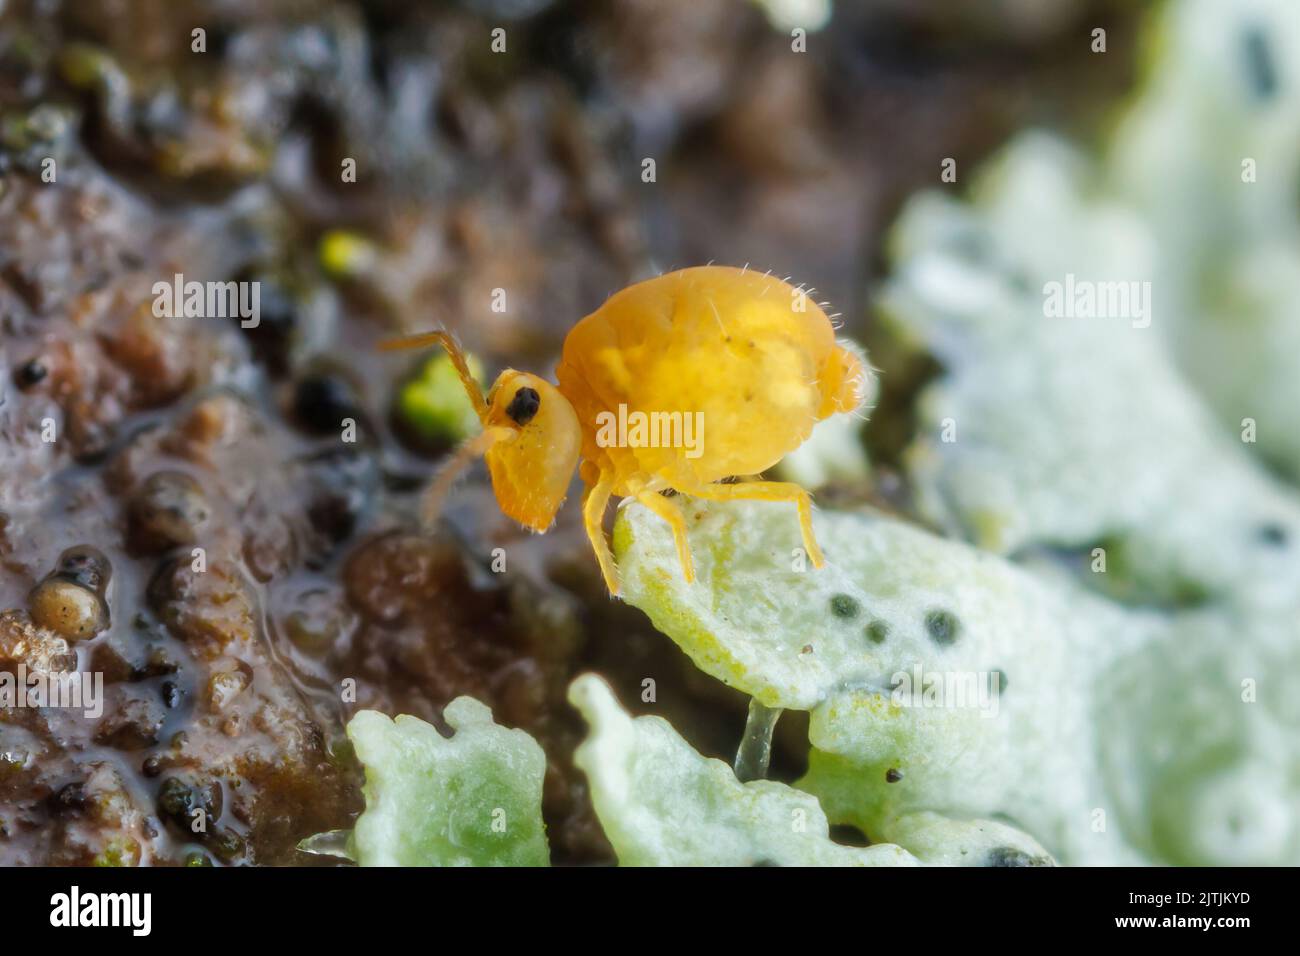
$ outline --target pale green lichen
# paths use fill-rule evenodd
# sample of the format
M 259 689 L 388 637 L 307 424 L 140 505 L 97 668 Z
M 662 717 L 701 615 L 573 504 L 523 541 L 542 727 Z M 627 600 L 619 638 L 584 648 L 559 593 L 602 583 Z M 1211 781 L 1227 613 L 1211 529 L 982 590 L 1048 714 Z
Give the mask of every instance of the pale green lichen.
M 1086 577 L 1089 584 L 1176 603 L 1191 595 L 1276 607 L 1293 606 L 1300 591 L 1300 549 L 1275 546 L 1269 539 L 1300 541 L 1300 498 L 1254 463 L 1237 435 L 1224 431 L 1172 360 L 1157 327 L 1168 318 L 1157 293 L 1148 301 L 1150 326 L 1139 315 L 1058 317 L 1044 313 L 1049 282 L 1147 281 L 1152 274 L 1151 239 L 1135 216 L 1095 195 L 1082 159 L 1058 141 L 1031 134 L 1016 141 L 978 182 L 973 207 L 928 194 L 909 202 L 892 237 L 895 268 L 881 306 L 900 338 L 937 356 L 945 372 L 918 402 L 919 428 L 906 459 L 919 507 L 930 520 L 988 549 L 1010 555 L 1038 545 L 1085 549 L 1114 544 L 1123 558 L 1105 574 Z
M 637 605 L 705 671 L 771 706 L 810 711 L 811 765 L 800 786 L 817 795 L 831 821 L 853 823 L 874 839 L 892 839 L 893 822 L 928 809 L 956 818 L 983 817 L 1012 821 L 1068 864 L 1300 860 L 1296 783 L 1286 773 L 1298 757 L 1300 713 L 1293 705 L 1300 673 L 1300 622 L 1280 614 L 1266 622 L 1227 611 L 1174 614 L 1125 610 L 1076 586 L 1061 574 L 1030 570 L 880 515 L 818 512 L 815 526 L 829 563 L 822 570 L 792 568 L 790 553 L 800 538 L 792 507 L 770 503 L 697 504 L 687 513 L 698 581 L 687 586 L 677 570 L 671 534 L 654 515 L 635 504 L 622 508 L 615 537 L 627 601 Z M 1267 813 L 1222 822 L 1225 768 L 1261 790 Z M 1269 682 L 1268 701 L 1242 699 L 1242 681 Z M 873 622 L 888 624 L 883 641 L 872 638 Z M 1188 725 L 1196 714 L 1207 730 L 1192 732 Z M 1176 788 L 1162 775 L 1179 766 Z
M 1013 865 L 1025 862 L 1051 863 L 1050 856 L 1036 842 L 1008 826 L 984 820 L 949 820 L 931 813 L 910 816 L 894 825 L 900 840 L 863 847 L 842 846 L 831 839 L 827 820 L 815 796 L 780 783 L 762 780 L 742 784 L 724 762 L 700 756 L 665 720 L 652 716 L 633 718 L 618 705 L 609 687 L 595 675 L 585 675 L 573 683 L 569 697 L 590 724 L 590 733 L 574 757 L 588 777 L 596 813 L 622 865 L 731 866 L 769 865 L 822 866 Z
M 359 711 L 348 724 L 348 733 L 366 773 L 366 809 L 357 820 L 346 854 L 362 865 L 401 866 L 548 866 L 549 855 L 540 808 L 546 759 L 539 745 L 525 731 L 506 729 L 493 722 L 489 708 L 469 697 L 460 697 L 448 704 L 443 715 L 455 734 L 448 740 L 424 720 L 404 715 L 393 720 L 375 711 Z
M 607 685 L 592 674 L 574 681 L 569 698 L 590 724 L 590 733 L 575 755 L 575 761 L 588 777 L 593 804 L 621 865 L 698 866 L 807 865 L 857 866 L 915 865 L 916 861 L 898 846 L 847 847 L 831 842 L 826 818 L 814 796 L 767 780 L 740 784 L 727 764 L 700 756 L 660 717 L 631 718 L 617 703 Z
M 1294 361 L 1300 353 L 1300 322 L 1295 321 L 1294 304 L 1300 296 L 1300 218 L 1295 199 L 1300 187 L 1300 7 L 1291 0 L 1183 0 L 1171 4 L 1152 22 L 1148 77 L 1123 118 L 1108 152 L 1107 176 L 1115 191 L 1140 210 L 1158 245 L 1156 284 L 1163 302 L 1165 341 L 1227 428 L 1236 433 L 1245 417 L 1255 420 L 1258 440 L 1249 449 L 1300 482 L 1300 431 L 1294 417 L 1300 406 L 1300 379 Z
M 987 820 L 969 820 L 951 819 L 930 811 L 922 811 L 884 822 L 877 829 L 880 838 L 899 844 L 930 866 L 979 866 L 994 867 L 1053 866 L 1055 862 L 1045 849 L 1027 835 L 1006 824 Z

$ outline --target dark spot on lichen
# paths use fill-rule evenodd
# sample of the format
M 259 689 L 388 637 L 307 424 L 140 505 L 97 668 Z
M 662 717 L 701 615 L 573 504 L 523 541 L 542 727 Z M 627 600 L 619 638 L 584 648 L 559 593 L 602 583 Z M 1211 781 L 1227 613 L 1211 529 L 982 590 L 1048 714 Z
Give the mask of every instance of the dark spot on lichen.
M 947 238 L 946 246 L 961 257 L 976 265 L 989 265 L 996 261 L 993 254 L 992 241 L 986 232 L 968 227 Z
M 1013 268 L 1007 271 L 1007 277 L 1008 281 L 1015 290 L 1023 294 L 1027 294 L 1034 290 L 1035 286 L 1034 281 L 1027 272 L 1022 269 Z
M 870 622 L 865 629 L 865 633 L 868 639 L 873 643 L 878 645 L 884 643 L 888 637 L 890 629 L 888 622 L 878 619 Z
M 925 620 L 926 630 L 934 643 L 940 646 L 949 646 L 955 643 L 958 638 L 960 630 L 960 624 L 957 618 L 949 611 L 937 609 L 929 611 L 926 615 Z
M 902 780 L 904 776 L 903 771 L 897 768 L 890 767 L 885 774 L 885 779 L 887 783 L 896 783 Z
M 985 865 L 989 867 L 1028 867 L 1051 866 L 1050 860 L 1044 857 L 1033 856 L 1019 849 L 1007 845 L 989 850 Z
M 807 644 L 802 647 L 801 654 L 808 654 L 813 653 L 814 649 L 812 644 Z
M 1258 530 L 1258 535 L 1263 542 L 1273 547 L 1283 547 L 1287 545 L 1289 538 L 1286 528 L 1279 524 L 1273 523 L 1268 523 L 1261 526 Z
M 781 865 L 771 859 L 763 858 L 754 862 L 751 866 L 758 867 L 776 867 Z
M 1170 586 L 1170 601 L 1175 607 L 1184 608 L 1190 608 L 1204 605 L 1209 602 L 1211 595 L 1209 588 L 1202 582 L 1184 577 L 1177 577 Z
M 523 426 L 529 423 L 536 415 L 540 406 L 540 395 L 536 390 L 529 387 L 521 387 L 515 393 L 506 409 L 506 413 L 516 424 Z
M 860 608 L 859 602 L 848 594 L 836 594 L 830 598 L 830 608 L 833 615 L 841 619 L 850 620 L 858 616 Z
M 1274 97 L 1278 88 L 1278 75 L 1269 39 L 1261 28 L 1253 26 L 1242 33 L 1242 48 L 1246 71 L 1252 95 L 1260 102 L 1266 102 Z

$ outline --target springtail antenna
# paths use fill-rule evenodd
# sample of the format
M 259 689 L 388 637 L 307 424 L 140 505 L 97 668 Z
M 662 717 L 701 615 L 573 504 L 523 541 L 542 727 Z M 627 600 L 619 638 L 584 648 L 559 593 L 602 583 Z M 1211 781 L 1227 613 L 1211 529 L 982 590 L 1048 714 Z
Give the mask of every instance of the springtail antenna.
M 421 519 L 426 529 L 433 529 L 441 512 L 443 505 L 457 477 L 478 457 L 484 454 L 497 442 L 514 436 L 514 429 L 502 426 L 490 427 L 462 443 L 453 454 L 438 470 L 436 476 L 425 492 L 421 504 Z
M 486 425 L 488 417 L 488 408 L 481 389 L 470 372 L 464 353 L 456 339 L 446 330 L 435 330 L 381 341 L 378 345 L 379 351 L 395 351 L 422 348 L 432 345 L 441 345 L 447 353 L 453 365 L 481 423 Z

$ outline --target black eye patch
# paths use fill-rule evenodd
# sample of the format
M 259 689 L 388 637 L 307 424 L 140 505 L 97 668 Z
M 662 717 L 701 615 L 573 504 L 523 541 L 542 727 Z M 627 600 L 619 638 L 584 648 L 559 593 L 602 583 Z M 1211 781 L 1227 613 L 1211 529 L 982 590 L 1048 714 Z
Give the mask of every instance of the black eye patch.
M 534 418 L 540 406 L 540 397 L 537 391 L 528 387 L 523 387 L 517 390 L 506 410 L 506 414 L 517 424 L 521 426 L 525 425 Z

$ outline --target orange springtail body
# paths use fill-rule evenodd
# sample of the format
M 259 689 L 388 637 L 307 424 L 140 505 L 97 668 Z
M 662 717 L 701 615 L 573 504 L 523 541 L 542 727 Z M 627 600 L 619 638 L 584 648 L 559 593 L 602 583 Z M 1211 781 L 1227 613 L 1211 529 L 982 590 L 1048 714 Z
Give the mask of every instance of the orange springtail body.
M 610 594 L 619 592 L 616 565 L 601 524 L 611 496 L 632 497 L 669 523 L 686 581 L 695 580 L 685 521 L 676 501 L 659 493 L 668 490 L 706 500 L 762 499 L 793 502 L 797 506 L 804 548 L 814 567 L 825 564 L 813 533 L 810 494 L 797 484 L 757 480 L 719 484 L 722 478 L 760 474 L 807 440 L 815 423 L 835 413 L 856 411 L 863 401 L 865 370 L 855 353 L 837 343 L 830 319 L 803 291 L 770 275 L 732 267 L 706 266 L 675 271 L 624 288 L 575 325 L 565 339 L 556 385 L 528 372 L 504 370 L 484 398 L 454 338 L 443 330 L 382 342 L 384 351 L 440 344 L 448 353 L 483 425 L 483 432 L 466 443 L 432 485 L 426 499 L 425 520 L 434 518 L 456 472 L 480 453 L 485 456 L 496 498 L 504 513 L 537 533 L 549 529 L 564 499 L 576 465 L 584 482 L 583 522 Z

